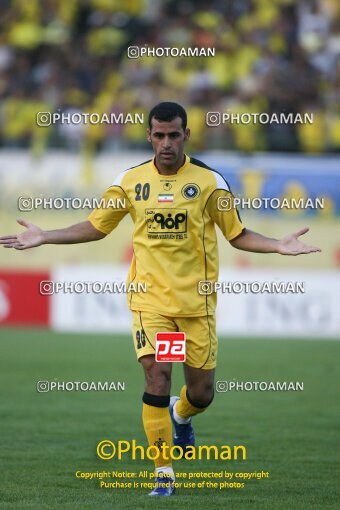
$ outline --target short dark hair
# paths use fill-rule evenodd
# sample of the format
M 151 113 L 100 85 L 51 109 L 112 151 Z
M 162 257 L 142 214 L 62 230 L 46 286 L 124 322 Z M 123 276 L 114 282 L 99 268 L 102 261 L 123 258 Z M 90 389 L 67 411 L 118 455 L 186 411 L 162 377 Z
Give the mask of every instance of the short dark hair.
M 151 124 L 152 118 L 154 118 L 159 121 L 169 122 L 179 116 L 182 120 L 182 126 L 184 131 L 187 126 L 187 116 L 186 112 L 182 106 L 174 102 L 161 102 L 152 108 L 149 114 L 148 121 L 150 130 L 152 126 Z

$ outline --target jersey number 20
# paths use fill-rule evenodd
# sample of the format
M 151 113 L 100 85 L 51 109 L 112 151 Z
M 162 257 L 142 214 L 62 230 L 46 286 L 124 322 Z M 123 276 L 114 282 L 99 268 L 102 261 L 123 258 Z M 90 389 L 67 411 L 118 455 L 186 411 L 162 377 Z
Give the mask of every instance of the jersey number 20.
M 137 183 L 135 187 L 136 196 L 134 200 L 139 201 L 143 199 L 144 201 L 148 200 L 150 193 L 150 185 L 149 183 L 145 183 L 143 186 L 141 183 Z

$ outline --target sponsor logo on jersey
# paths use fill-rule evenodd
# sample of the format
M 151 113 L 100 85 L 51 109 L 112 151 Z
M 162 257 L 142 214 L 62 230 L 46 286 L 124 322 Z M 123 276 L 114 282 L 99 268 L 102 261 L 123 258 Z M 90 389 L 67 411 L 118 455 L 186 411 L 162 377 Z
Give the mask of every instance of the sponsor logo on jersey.
M 198 185 L 196 184 L 191 183 L 186 185 L 182 187 L 182 193 L 183 197 L 189 200 L 189 199 L 193 199 L 197 198 L 200 194 L 200 189 Z
M 163 189 L 166 191 L 168 191 L 172 189 L 172 184 L 169 182 L 165 182 L 163 185 Z
M 152 234 L 175 233 L 185 233 L 187 230 L 187 211 L 184 209 L 160 208 L 154 209 L 146 209 L 145 214 L 147 225 L 147 229 L 148 233 Z

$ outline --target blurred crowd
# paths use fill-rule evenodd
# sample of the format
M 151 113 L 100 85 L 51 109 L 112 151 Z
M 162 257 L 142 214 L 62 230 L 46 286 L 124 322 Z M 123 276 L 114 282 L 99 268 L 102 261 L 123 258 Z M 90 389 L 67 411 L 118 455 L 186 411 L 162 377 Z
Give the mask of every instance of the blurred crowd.
M 245 151 L 299 151 L 309 153 L 335 152 L 340 150 L 340 0 L 162 0 L 0 0 L 0 147 L 27 147 L 39 154 L 49 147 L 88 151 L 145 149 L 148 145 L 145 139 L 146 124 L 58 124 L 48 127 L 37 127 L 35 117 L 38 111 L 65 112 L 144 113 L 146 120 L 148 112 L 157 102 L 167 100 L 180 102 L 187 110 L 192 133 L 189 150 L 197 151 L 215 149 Z M 246 124 L 225 124 L 214 128 L 206 126 L 206 113 L 210 111 L 231 112 L 314 113 L 314 122 L 310 124 Z M 216 48 L 215 57 L 157 57 L 127 58 L 128 46 L 151 47 L 183 47 Z

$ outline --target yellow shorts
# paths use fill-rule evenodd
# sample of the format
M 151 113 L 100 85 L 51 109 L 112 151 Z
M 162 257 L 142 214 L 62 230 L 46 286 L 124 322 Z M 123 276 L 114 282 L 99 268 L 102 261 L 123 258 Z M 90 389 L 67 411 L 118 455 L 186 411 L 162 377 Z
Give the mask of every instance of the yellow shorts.
M 134 344 L 138 360 L 145 355 L 155 355 L 155 338 L 157 332 L 173 332 L 178 331 L 186 333 L 186 364 L 195 368 L 212 369 L 216 366 L 218 343 L 216 333 L 216 324 L 215 315 L 211 315 L 191 318 L 187 317 L 176 317 L 172 318 L 150 312 L 138 311 L 133 311 L 133 334 Z

